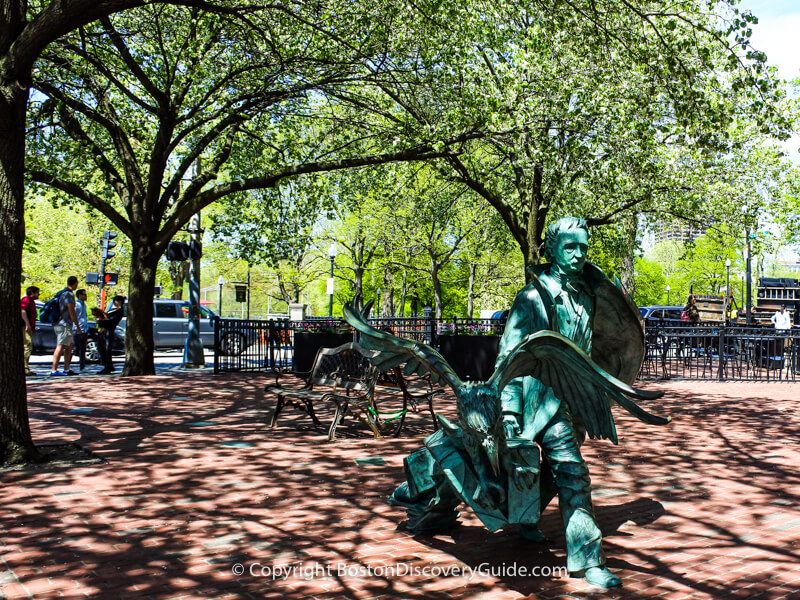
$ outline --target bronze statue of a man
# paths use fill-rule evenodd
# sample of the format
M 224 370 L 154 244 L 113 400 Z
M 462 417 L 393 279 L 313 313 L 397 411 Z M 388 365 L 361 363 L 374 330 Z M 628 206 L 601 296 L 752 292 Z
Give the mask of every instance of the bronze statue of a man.
M 589 234 L 585 220 L 565 217 L 552 225 L 546 233 L 545 254 L 550 263 L 533 268 L 532 281 L 516 296 L 506 324 L 494 373 L 486 382 L 463 382 L 437 351 L 426 345 L 376 330 L 366 322 L 369 304 L 363 314 L 347 304 L 344 317 L 362 334 L 361 345 L 381 352 L 372 362 L 383 370 L 404 364 L 406 373 L 430 373 L 432 381 L 450 384 L 456 394 L 457 424 L 438 414 L 442 429 L 424 440 L 424 447 L 404 459 L 407 480 L 391 495 L 390 503 L 407 508 L 407 528 L 418 533 L 436 533 L 457 522 L 459 504 L 466 503 L 491 532 L 514 524 L 525 539 L 537 542 L 545 541 L 537 526 L 544 507 L 557 493 L 567 541 L 567 568 L 593 584 L 611 588 L 621 581 L 606 568 L 601 535 L 593 513 L 589 472 L 579 450 L 585 436 L 618 442 L 610 406 L 613 401 L 645 423 L 663 425 L 670 421 L 640 409 L 629 397 L 652 399 L 662 394 L 630 388 L 644 357 L 644 335 L 641 316 L 627 296 L 596 267 L 586 262 Z
M 593 513 L 589 472 L 579 450 L 586 434 L 581 421 L 572 414 L 567 405 L 539 380 L 529 376 L 516 379 L 506 386 L 501 396 L 502 416 L 509 436 L 517 436 L 536 442 L 541 448 L 545 463 L 540 480 L 540 501 L 543 508 L 558 493 L 560 511 L 566 534 L 568 570 L 573 573 L 583 573 L 589 582 L 607 587 L 619 585 L 621 581 L 605 567 L 606 559 L 601 546 L 602 538 Z M 578 347 L 591 356 L 593 327 L 596 314 L 594 277 L 587 277 L 584 272 L 588 248 L 589 232 L 585 220 L 578 218 L 564 218 L 554 223 L 546 232 L 545 255 L 550 264 L 536 270 L 533 281 L 518 294 L 512 306 L 500 346 L 499 362 L 528 335 L 543 330 L 557 331 L 574 342 Z M 540 542 L 544 538 L 536 527 L 524 524 L 520 528 L 521 536 Z

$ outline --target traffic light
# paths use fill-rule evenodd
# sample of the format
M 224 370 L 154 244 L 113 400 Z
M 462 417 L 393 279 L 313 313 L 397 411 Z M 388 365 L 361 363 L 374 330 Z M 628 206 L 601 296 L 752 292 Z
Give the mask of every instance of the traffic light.
M 200 241 L 192 240 L 189 245 L 189 257 L 192 261 L 199 260 L 202 256 L 202 245 Z
M 118 273 L 105 273 L 103 278 L 103 282 L 105 286 L 116 285 L 118 282 Z
M 188 260 L 191 254 L 190 247 L 186 242 L 177 242 L 173 241 L 168 244 L 166 254 L 167 260 L 180 262 Z
M 103 237 L 102 241 L 101 241 L 103 249 L 102 252 L 102 257 L 103 261 L 109 260 L 115 256 L 115 252 L 111 251 L 117 244 L 116 242 L 112 241 L 119 234 L 106 230 Z
M 169 243 L 167 249 L 166 254 L 167 260 L 180 262 L 188 260 L 199 260 L 202 254 L 201 249 L 201 244 L 193 240 L 188 244 L 184 242 L 178 242 L 174 241 Z

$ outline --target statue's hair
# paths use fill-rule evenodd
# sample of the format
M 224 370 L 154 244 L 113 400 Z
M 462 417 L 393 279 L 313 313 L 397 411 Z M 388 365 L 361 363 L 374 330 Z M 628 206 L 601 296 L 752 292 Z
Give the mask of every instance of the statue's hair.
M 554 262 L 554 256 L 558 243 L 558 239 L 561 234 L 578 229 L 582 229 L 586 231 L 588 238 L 591 235 L 587 224 L 584 218 L 580 217 L 565 217 L 558 220 L 549 226 L 545 235 L 545 245 L 544 252 L 546 260 L 550 262 Z

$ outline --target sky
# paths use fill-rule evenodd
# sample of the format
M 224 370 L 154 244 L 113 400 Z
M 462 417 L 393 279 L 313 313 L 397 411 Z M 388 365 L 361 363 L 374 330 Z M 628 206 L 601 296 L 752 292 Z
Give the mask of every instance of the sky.
M 749 10 L 759 19 L 759 23 L 753 28 L 752 41 L 754 47 L 765 52 L 768 58 L 768 62 L 778 67 L 781 77 L 788 80 L 800 77 L 800 44 L 797 39 L 800 34 L 800 0 L 741 0 L 739 6 L 740 10 Z
M 740 10 L 749 10 L 760 20 L 754 28 L 751 39 L 753 47 L 767 54 L 768 63 L 777 67 L 782 78 L 788 81 L 800 78 L 800 0 L 741 0 L 739 6 Z M 800 164 L 800 135 L 796 135 L 783 144 L 795 164 Z M 799 89 L 793 92 L 790 85 L 790 93 L 798 93 Z
M 768 63 L 778 67 L 780 76 L 786 80 L 800 79 L 800 0 L 741 0 L 739 6 L 740 10 L 749 10 L 759 19 L 759 23 L 753 28 L 752 41 L 753 47 L 767 54 Z M 797 150 L 800 146 L 800 136 L 796 135 L 784 144 L 794 164 L 800 164 L 800 155 Z M 783 248 L 778 260 L 800 260 L 795 249 Z
M 739 11 L 748 10 L 759 19 L 759 23 L 753 27 L 751 41 L 754 48 L 767 53 L 768 63 L 778 68 L 780 77 L 788 81 L 800 78 L 800 0 L 739 0 Z M 795 164 L 800 164 L 800 136 L 796 135 L 783 144 Z M 795 248 L 782 248 L 778 260 L 800 260 Z M 645 247 L 653 241 L 648 238 L 645 242 Z

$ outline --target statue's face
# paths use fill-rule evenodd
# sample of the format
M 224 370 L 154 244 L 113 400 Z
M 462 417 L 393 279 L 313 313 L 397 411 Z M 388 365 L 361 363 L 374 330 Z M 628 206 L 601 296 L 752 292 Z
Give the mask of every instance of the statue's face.
M 582 229 L 576 229 L 568 232 L 561 233 L 558 239 L 558 243 L 555 254 L 555 262 L 564 273 L 569 274 L 577 274 L 583 269 L 586 259 L 588 248 L 588 235 L 586 231 Z

